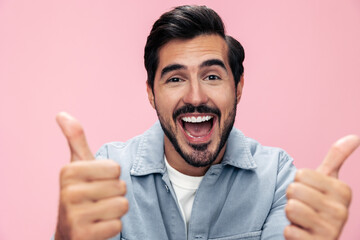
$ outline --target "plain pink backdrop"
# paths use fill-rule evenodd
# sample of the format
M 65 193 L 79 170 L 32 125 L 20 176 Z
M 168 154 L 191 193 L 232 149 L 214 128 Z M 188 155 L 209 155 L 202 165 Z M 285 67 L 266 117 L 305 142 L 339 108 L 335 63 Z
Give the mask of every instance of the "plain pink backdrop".
M 90 146 L 94 152 L 105 142 L 118 140 L 123 141 L 141 133 L 152 125 L 158 117 L 148 103 L 145 90 L 146 73 L 143 66 L 143 48 L 152 24 L 162 13 L 177 5 L 188 4 L 205 4 L 216 10 L 224 20 L 228 33 L 240 40 L 246 50 L 244 94 L 238 108 L 236 126 L 246 134 L 264 144 L 283 148 L 294 157 L 297 167 L 314 168 L 319 165 L 331 144 L 338 138 L 350 133 L 360 134 L 360 4 L 359 0 L 247 1 L 125 1 L 116 0 L 102 1 L 0 0 L 0 193 L 0 239 L 48 239 L 54 231 L 57 213 L 58 189 L 58 172 L 70 160 L 67 144 L 55 122 L 55 113 L 65 110 L 77 117 L 84 125 Z M 341 239 L 360 239 L 359 221 L 360 217 L 360 150 L 354 153 L 343 167 L 340 178 L 353 188 L 353 199 L 350 216 Z

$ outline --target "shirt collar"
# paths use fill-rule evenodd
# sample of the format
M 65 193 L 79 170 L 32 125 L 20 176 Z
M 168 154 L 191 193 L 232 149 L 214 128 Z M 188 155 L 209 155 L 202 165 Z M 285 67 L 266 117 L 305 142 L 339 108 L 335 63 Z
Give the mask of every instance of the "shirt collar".
M 164 134 L 158 120 L 154 125 L 141 136 L 139 144 L 132 167 L 130 171 L 131 175 L 138 176 L 146 175 L 154 173 L 159 173 L 164 174 L 166 171 L 166 167 L 164 161 Z M 251 154 L 245 137 L 240 130 L 233 128 L 230 134 L 227 142 L 227 146 L 223 160 L 220 164 L 232 166 L 248 170 L 253 169 L 257 167 L 256 163 Z
M 154 125 L 141 136 L 140 135 L 140 140 L 132 167 L 131 168 L 130 172 L 132 175 L 139 176 L 146 175 L 154 173 L 160 173 L 162 174 L 166 172 L 166 167 L 164 161 L 164 135 L 161 126 L 158 120 Z
M 254 169 L 258 166 L 257 165 L 250 151 L 250 149 L 248 145 L 248 142 L 246 138 L 242 132 L 234 127 L 233 128 L 230 133 L 227 143 L 226 149 L 223 160 L 222 159 L 222 164 L 226 165 L 226 164 L 239 168 L 245 169 L 247 170 Z

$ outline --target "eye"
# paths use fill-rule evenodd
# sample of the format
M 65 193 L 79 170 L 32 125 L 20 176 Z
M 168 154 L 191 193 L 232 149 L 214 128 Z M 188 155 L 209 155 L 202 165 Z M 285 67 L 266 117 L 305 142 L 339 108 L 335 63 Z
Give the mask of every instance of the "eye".
M 172 82 L 176 82 L 174 83 L 179 82 L 182 80 L 178 77 L 174 77 L 169 79 L 165 82 L 171 83 Z
M 210 75 L 206 77 L 205 80 L 221 80 L 221 78 L 219 76 L 215 75 Z

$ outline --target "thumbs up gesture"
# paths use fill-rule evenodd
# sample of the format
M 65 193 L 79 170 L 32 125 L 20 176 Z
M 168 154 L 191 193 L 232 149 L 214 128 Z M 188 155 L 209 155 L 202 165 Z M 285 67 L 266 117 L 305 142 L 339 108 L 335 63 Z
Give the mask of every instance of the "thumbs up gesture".
M 302 239 L 300 240 L 313 239 L 338 239 L 348 216 L 348 210 L 351 199 L 351 190 L 349 186 L 337 179 L 340 168 L 349 155 L 360 145 L 360 138 L 354 135 L 349 135 L 337 141 L 331 148 L 320 166 L 315 170 L 302 169 L 297 172 L 295 178 L 294 183 L 290 184 L 287 190 L 288 203 L 285 209 L 286 214 L 291 224 L 285 228 L 284 233 L 285 239 L 289 240 Z
M 71 163 L 62 168 L 60 175 L 60 195 L 58 219 L 57 227 L 55 235 L 55 240 L 82 239 L 106 239 L 116 235 L 120 232 L 122 227 L 120 218 L 128 211 L 128 201 L 124 196 L 126 192 L 126 187 L 125 182 L 119 180 L 120 172 L 120 167 L 116 162 L 109 160 L 94 161 L 94 158 L 88 146 L 83 129 L 78 121 L 66 113 L 59 113 L 56 119 L 69 144 L 71 155 Z

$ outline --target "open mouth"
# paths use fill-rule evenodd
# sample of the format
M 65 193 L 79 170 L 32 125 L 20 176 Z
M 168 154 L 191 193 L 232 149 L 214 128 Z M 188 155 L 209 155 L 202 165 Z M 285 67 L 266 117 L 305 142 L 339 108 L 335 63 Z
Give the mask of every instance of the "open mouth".
M 208 142 L 212 134 L 214 127 L 214 123 L 216 119 L 216 116 L 208 114 L 195 115 L 193 114 L 188 114 L 181 116 L 177 119 L 185 136 L 190 143 L 203 143 Z

